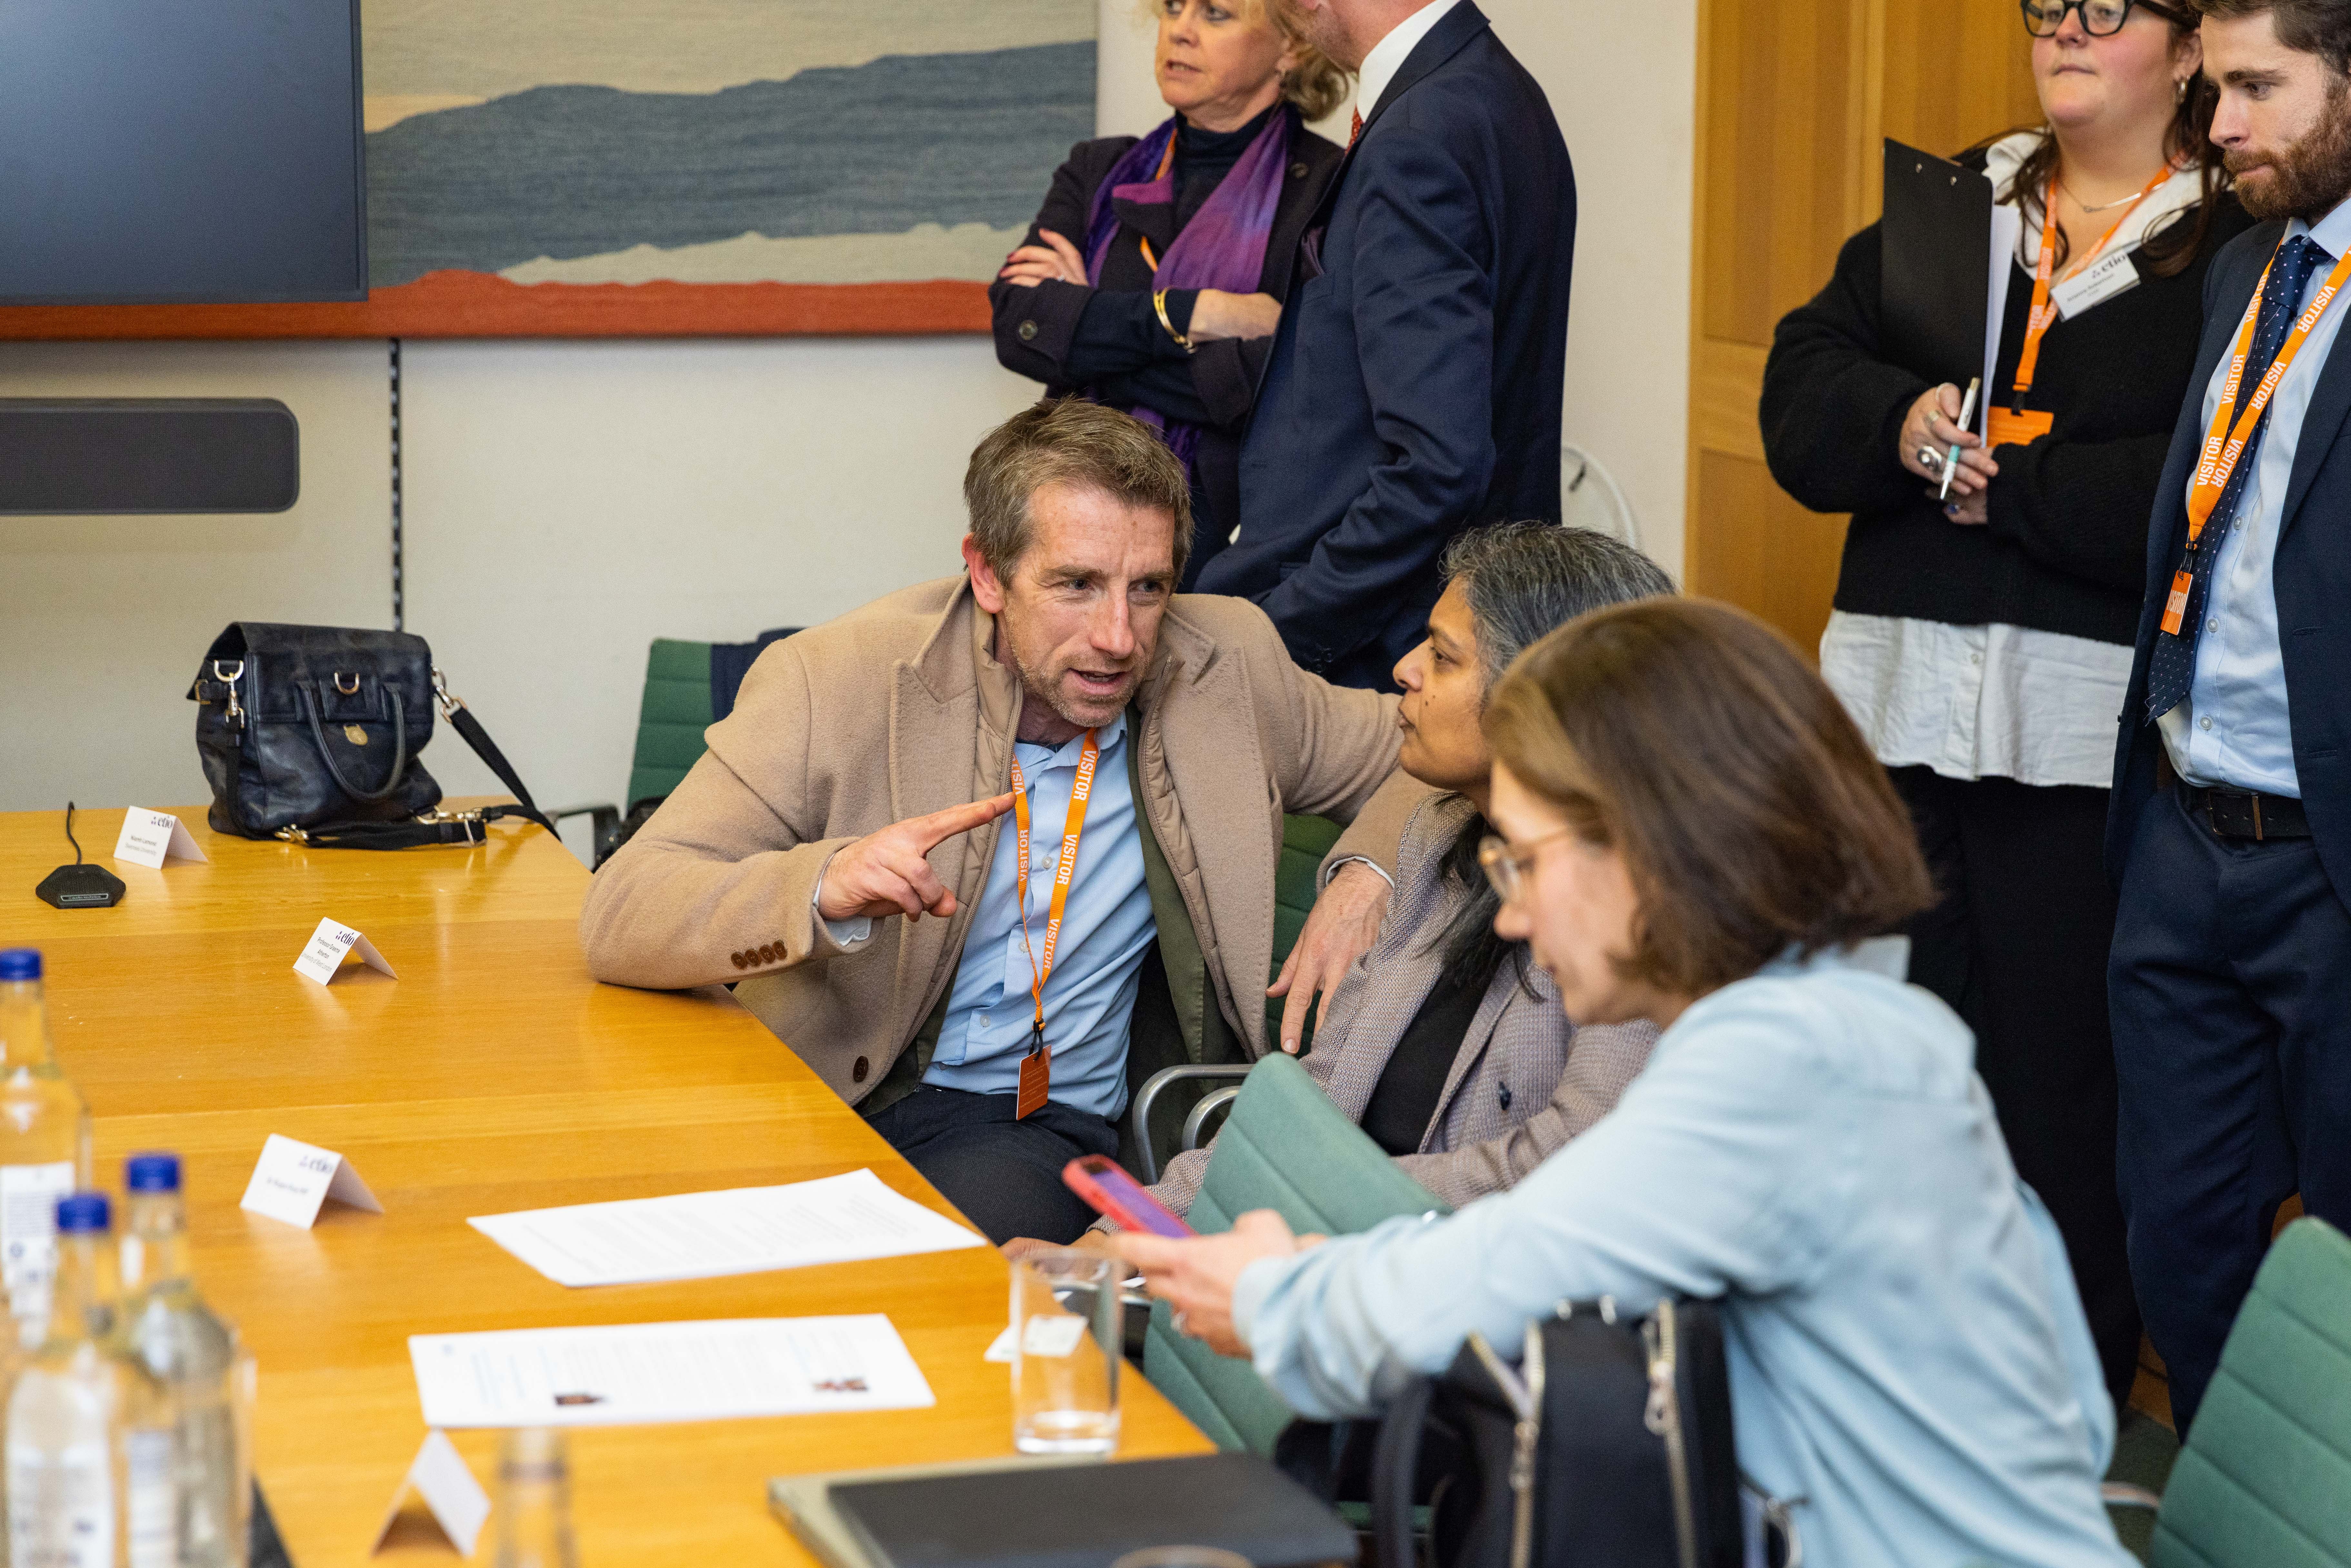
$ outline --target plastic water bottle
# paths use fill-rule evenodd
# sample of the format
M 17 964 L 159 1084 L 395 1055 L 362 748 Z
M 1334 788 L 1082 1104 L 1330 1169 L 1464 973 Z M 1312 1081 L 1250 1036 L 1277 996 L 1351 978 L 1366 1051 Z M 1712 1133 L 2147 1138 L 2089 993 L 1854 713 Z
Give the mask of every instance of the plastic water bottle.
M 121 1248 L 123 1291 L 121 1340 L 159 1388 L 168 1447 L 161 1460 L 168 1495 L 151 1504 L 164 1511 L 169 1548 L 157 1561 L 167 1568 L 243 1568 L 246 1561 L 250 1488 L 249 1442 L 253 1364 L 240 1349 L 234 1329 L 208 1308 L 192 1284 L 179 1158 L 171 1153 L 133 1155 L 126 1164 L 126 1219 Z M 134 1549 L 132 1568 L 148 1568 Z
M 568 1465 L 562 1433 L 546 1428 L 523 1428 L 508 1431 L 501 1447 L 500 1492 L 495 1510 L 499 1530 L 495 1568 L 578 1568 L 570 1515 Z
M 168 1536 L 159 1537 L 153 1490 L 158 1389 L 121 1347 L 117 1337 L 117 1272 L 106 1195 L 83 1192 L 57 1200 L 56 1221 L 58 1253 L 48 1334 L 17 1378 L 8 1404 L 5 1446 L 10 1561 L 14 1568 L 128 1568 L 131 1563 L 167 1563 Z
M 89 1117 L 86 1105 L 58 1069 L 47 1027 L 39 951 L 28 948 L 0 950 L 0 1283 L 18 1329 L 18 1343 L 27 1352 L 41 1342 L 49 1322 L 49 1292 L 57 1253 L 53 1214 L 57 1198 L 89 1186 Z

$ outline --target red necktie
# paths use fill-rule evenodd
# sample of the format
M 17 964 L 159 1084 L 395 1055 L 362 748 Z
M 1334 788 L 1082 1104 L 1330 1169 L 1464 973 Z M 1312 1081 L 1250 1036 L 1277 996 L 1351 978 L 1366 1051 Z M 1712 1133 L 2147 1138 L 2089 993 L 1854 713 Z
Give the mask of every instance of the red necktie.
M 1352 115 L 1351 131 L 1349 144 L 1350 149 L 1360 136 L 1364 124 L 1359 108 L 1351 111 Z

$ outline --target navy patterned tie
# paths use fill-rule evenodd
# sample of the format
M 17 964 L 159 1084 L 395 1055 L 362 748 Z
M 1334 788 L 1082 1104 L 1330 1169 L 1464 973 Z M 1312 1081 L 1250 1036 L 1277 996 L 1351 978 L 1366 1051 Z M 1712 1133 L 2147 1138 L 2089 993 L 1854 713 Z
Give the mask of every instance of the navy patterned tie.
M 2204 623 L 2215 563 L 2256 462 L 2267 424 L 2267 410 L 2240 455 L 2192 556 L 2190 589 L 2179 632 L 2159 632 L 2151 656 L 2145 717 L 2150 723 L 2188 697 L 2192 682 L 2199 631 Z M 2270 272 L 2245 368 L 2239 382 L 2240 409 L 2250 399 L 2273 361 L 2294 319 L 2300 314 L 2304 292 L 2314 271 L 2335 259 L 2304 234 L 2287 240 Z

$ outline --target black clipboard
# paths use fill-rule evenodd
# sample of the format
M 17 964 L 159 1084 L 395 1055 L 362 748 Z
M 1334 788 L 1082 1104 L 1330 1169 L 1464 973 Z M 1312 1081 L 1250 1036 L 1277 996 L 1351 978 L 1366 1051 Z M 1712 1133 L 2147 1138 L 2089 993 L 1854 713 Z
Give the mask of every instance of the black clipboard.
M 1886 138 L 1882 225 L 1881 329 L 1886 358 L 1933 383 L 1948 382 L 1962 387 L 1983 373 L 1990 308 L 1987 272 L 1992 233 L 1993 185 L 1986 175 Z

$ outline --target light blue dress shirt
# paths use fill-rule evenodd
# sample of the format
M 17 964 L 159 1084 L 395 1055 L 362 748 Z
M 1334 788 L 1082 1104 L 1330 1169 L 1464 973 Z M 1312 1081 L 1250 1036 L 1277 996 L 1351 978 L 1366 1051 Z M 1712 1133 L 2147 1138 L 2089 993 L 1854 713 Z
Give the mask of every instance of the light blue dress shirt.
M 1667 1030 L 1614 1112 L 1547 1160 L 1518 1186 L 1433 1223 L 1405 1218 L 1243 1272 L 1233 1298 L 1234 1320 L 1260 1372 L 1300 1413 L 1324 1418 L 1374 1411 L 1414 1373 L 1442 1370 L 1472 1329 L 1515 1357 L 1529 1319 L 1550 1315 L 1561 1300 L 1606 1297 L 1644 1311 L 1666 1291 L 1721 1299 L 1740 1463 L 1761 1488 L 1795 1505 L 1806 1561 L 1848 1568 L 2030 1564 L 2042 1568 L 2129 1568 L 2097 1495 L 2114 1438 L 2114 1416 L 2061 1241 L 2044 1209 L 2015 1176 L 1962 1023 L 1931 994 L 1896 980 L 1906 945 L 1869 943 L 1863 951 L 1780 962 L 1698 1000 Z
M 1155 935 L 1126 755 L 1128 720 L 1123 713 L 1098 733 L 1099 756 L 1053 968 L 1043 995 L 1052 1055 L 1050 1100 L 1113 1119 L 1125 1108 L 1128 1032 L 1143 959 Z M 1012 817 L 1003 818 L 987 881 L 970 925 L 926 1083 L 981 1093 L 1015 1093 L 1020 1060 L 1029 1051 L 1033 1019 L 1031 950 L 1041 963 L 1049 904 L 1084 737 L 1081 736 L 1058 747 L 1015 743 L 1032 813 L 1028 946 L 1024 947 L 1018 894 L 1018 837 Z
M 2302 423 L 2351 300 L 2336 297 L 2273 392 L 2245 493 L 2216 560 L 2189 697 L 2158 721 L 2174 771 L 2189 782 L 2299 798 L 2272 571 Z M 2351 251 L 2351 203 L 2345 203 L 2313 225 L 2293 219 L 2285 236 L 2306 233 L 2333 259 Z M 2203 428 L 2208 430 L 2228 373 L 2231 354 L 2224 352 L 2213 371 L 2202 404 Z M 2304 308 L 2322 287 L 2332 262 L 2321 262 L 2305 287 Z

